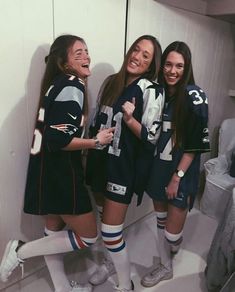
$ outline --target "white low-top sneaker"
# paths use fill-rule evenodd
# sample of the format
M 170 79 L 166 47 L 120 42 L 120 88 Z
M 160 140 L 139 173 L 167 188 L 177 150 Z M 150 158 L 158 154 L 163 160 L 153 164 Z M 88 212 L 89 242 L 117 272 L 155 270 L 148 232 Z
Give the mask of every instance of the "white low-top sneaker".
M 114 288 L 115 291 L 122 292 L 129 292 L 134 291 L 134 284 L 132 280 L 131 283 L 131 288 L 130 289 L 124 288 L 123 288 L 116 286 Z
M 141 279 L 141 285 L 145 287 L 150 287 L 154 286 L 163 280 L 168 280 L 172 278 L 173 278 L 173 272 L 172 268 L 167 268 L 161 264 L 156 267 L 155 267 L 149 272 Z
M 105 258 L 102 263 L 90 277 L 89 279 L 89 283 L 90 283 L 93 285 L 99 285 L 103 283 L 112 275 L 117 272 L 116 271 L 113 262 Z
M 21 266 L 22 270 L 22 277 L 23 275 L 23 263 L 24 261 L 19 258 L 18 257 L 17 253 L 17 249 L 21 244 L 22 243 L 18 240 L 10 240 L 7 245 L 4 252 L 2 260 L 0 266 L 0 278 L 2 282 L 6 282 L 8 279 L 8 278 L 12 273 L 18 266 Z

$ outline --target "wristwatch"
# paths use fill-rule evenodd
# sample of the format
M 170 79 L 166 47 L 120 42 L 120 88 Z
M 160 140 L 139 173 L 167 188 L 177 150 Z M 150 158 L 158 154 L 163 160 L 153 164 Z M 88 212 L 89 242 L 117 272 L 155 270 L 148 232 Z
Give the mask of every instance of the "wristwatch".
M 179 178 L 181 178 L 185 175 L 184 171 L 180 169 L 181 170 L 177 169 L 175 172 Z
M 92 138 L 95 140 L 95 149 L 100 150 L 105 148 L 105 145 L 100 144 L 100 142 L 98 138 L 97 137 L 96 135 L 95 137 Z

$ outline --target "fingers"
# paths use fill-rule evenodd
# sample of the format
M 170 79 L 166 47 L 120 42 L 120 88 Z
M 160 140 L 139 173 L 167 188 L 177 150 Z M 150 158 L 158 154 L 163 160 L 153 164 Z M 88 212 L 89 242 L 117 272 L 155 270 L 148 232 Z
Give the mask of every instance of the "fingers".
M 115 131 L 115 127 L 110 127 L 112 128 L 108 128 L 108 132 L 114 132 Z
M 135 97 L 132 97 L 132 104 L 135 105 L 135 99 L 136 101 Z

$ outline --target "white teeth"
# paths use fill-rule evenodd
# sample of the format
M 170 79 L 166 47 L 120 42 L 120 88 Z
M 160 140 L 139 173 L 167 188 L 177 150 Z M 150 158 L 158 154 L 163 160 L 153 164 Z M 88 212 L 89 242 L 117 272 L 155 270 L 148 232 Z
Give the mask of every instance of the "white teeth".
M 130 61 L 131 65 L 138 66 L 138 64 L 132 61 L 131 62 Z

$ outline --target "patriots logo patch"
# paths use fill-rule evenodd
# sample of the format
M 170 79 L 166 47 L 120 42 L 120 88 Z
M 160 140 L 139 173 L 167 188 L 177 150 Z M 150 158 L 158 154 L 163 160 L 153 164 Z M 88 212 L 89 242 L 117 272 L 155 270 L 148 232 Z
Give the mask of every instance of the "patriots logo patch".
M 79 130 L 78 129 L 76 126 L 75 126 L 71 124 L 60 124 L 56 125 L 51 125 L 50 127 L 53 129 L 55 129 L 59 131 L 63 132 L 67 134 L 72 135 Z

